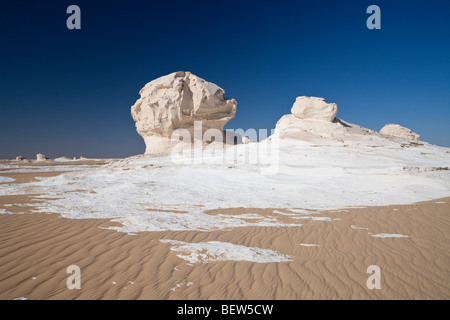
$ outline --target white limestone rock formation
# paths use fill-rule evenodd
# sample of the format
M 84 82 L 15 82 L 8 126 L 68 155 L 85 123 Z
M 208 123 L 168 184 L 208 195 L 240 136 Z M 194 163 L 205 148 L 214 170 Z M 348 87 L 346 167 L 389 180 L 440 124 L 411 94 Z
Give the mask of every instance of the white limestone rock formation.
M 141 96 L 131 108 L 131 114 L 135 122 L 137 131 L 144 139 L 146 146 L 146 153 L 159 153 L 170 152 L 175 143 L 180 142 L 178 137 L 173 138 L 179 129 L 185 129 L 190 133 L 191 143 L 194 136 L 194 122 L 201 121 L 201 138 L 207 129 L 217 129 L 220 135 L 223 135 L 223 126 L 235 116 L 237 103 L 234 99 L 228 99 L 224 97 L 224 90 L 216 85 L 196 76 L 189 72 L 180 71 L 156 79 L 146 84 L 140 92 Z
M 398 137 L 401 138 L 408 140 L 419 141 L 420 139 L 420 135 L 416 133 L 411 131 L 409 128 L 403 127 L 397 124 L 386 124 L 380 131 L 380 133 L 385 135 Z
M 25 160 L 25 157 L 21 156 L 17 156 L 16 159 L 16 161 L 21 161 Z
M 44 155 L 39 153 L 39 154 L 36 155 L 36 161 L 40 162 L 41 161 L 46 161 L 48 158 Z
M 334 120 L 337 113 L 337 105 L 334 103 L 326 103 L 325 99 L 316 97 L 299 96 L 296 100 L 290 112 L 296 117 L 300 119 L 314 119 L 323 120 L 328 122 L 332 122 Z
M 347 131 L 345 130 L 350 126 L 336 118 L 337 110 L 337 105 L 334 103 L 326 103 L 324 98 L 315 97 L 299 96 L 296 100 L 291 109 L 292 114 L 284 115 L 278 122 L 274 131 L 281 136 L 313 142 L 319 142 L 325 139 L 329 141 L 336 140 L 342 141 Z
M 354 124 L 349 123 L 336 117 L 337 111 L 337 105 L 333 103 L 326 103 L 324 98 L 310 97 L 306 97 L 302 96 L 297 98 L 291 110 L 292 114 L 284 115 L 278 122 L 275 129 L 276 134 L 272 138 L 277 136 L 299 140 L 319 146 L 357 146 L 382 147 L 390 146 L 395 148 L 405 144 L 405 139 L 415 139 L 416 135 L 406 128 L 401 129 L 396 127 L 391 127 L 388 131 L 382 130 L 380 133 Z M 399 140 L 398 137 L 404 138 Z
M 280 136 L 313 142 L 319 139 L 326 139 L 330 141 L 334 139 L 341 141 L 346 132 L 346 128 L 341 121 L 330 122 L 314 119 L 300 119 L 292 114 L 286 114 L 277 123 L 274 131 L 280 135 Z

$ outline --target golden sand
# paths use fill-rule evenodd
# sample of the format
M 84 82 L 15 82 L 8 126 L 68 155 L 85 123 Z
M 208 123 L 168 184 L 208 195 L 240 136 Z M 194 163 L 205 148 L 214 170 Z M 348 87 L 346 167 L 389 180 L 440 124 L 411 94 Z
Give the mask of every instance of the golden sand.
M 359 208 L 321 213 L 325 217 L 329 217 L 330 221 L 301 220 L 302 227 L 246 227 L 210 232 L 181 231 L 177 232 L 142 232 L 134 236 L 102 228 L 116 224 L 107 220 L 73 220 L 62 218 L 55 214 L 31 213 L 31 207 L 14 206 L 37 201 L 28 196 L 0 196 L 0 208 L 19 214 L 0 214 L 0 299 L 13 299 L 23 297 L 30 299 L 418 299 L 450 299 L 450 198 L 399 206 Z M 245 246 L 270 249 L 292 257 L 292 262 L 258 263 L 242 261 L 225 261 L 191 264 L 177 256 L 168 243 L 161 243 L 160 238 L 191 242 L 223 241 Z M 67 269 L 72 264 L 81 268 L 81 290 L 69 290 L 66 285 Z M 366 272 L 369 265 L 378 265 L 381 271 L 381 289 L 369 290 L 365 284 L 369 276 Z M 277 214 L 271 209 L 232 208 L 209 211 L 208 214 L 224 213 L 229 214 L 256 213 L 264 216 Z M 3 174 L 18 180 L 13 183 L 30 182 L 34 177 L 55 175 L 59 173 Z M 406 234 L 408 238 L 373 238 L 373 234 Z M 285 215 L 283 221 L 299 223 Z

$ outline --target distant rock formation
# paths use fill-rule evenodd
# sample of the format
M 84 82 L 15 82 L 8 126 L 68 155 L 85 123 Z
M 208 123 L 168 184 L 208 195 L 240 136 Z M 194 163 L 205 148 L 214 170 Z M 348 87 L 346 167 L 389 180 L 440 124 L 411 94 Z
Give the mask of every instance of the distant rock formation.
M 36 161 L 46 161 L 48 158 L 44 155 L 39 153 L 39 154 L 36 155 Z
M 386 124 L 380 131 L 381 134 L 398 137 L 409 140 L 414 140 L 419 141 L 420 139 L 420 135 L 405 127 L 403 127 L 397 124 Z
M 146 153 L 158 153 L 169 152 L 173 145 L 172 134 L 179 129 L 187 129 L 193 139 L 194 136 L 194 122 L 199 120 L 202 124 L 202 138 L 204 132 L 209 129 L 217 129 L 223 135 L 223 126 L 235 116 L 237 103 L 234 99 L 228 99 L 224 97 L 224 90 L 216 85 L 198 77 L 189 72 L 180 71 L 156 79 L 146 84 L 140 92 L 141 96 L 131 108 L 131 114 L 135 122 L 137 131 L 144 139 L 146 146 Z
M 296 117 L 300 119 L 316 119 L 331 122 L 334 120 L 337 113 L 337 105 L 334 103 L 326 103 L 324 98 L 315 97 L 299 96 L 296 100 L 290 112 Z
M 25 160 L 25 157 L 21 156 L 17 156 L 16 159 L 16 161 L 21 161 Z

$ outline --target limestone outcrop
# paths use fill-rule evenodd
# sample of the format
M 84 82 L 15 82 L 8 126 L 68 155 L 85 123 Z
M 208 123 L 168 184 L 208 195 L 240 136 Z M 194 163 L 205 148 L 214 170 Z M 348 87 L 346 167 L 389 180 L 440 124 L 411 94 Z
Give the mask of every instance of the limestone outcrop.
M 189 132 L 191 139 L 194 140 L 194 122 L 197 124 L 196 131 L 201 123 L 201 135 L 195 135 L 201 139 L 205 131 L 209 129 L 215 129 L 223 136 L 223 126 L 235 116 L 237 103 L 234 99 L 224 98 L 224 90 L 216 85 L 196 76 L 189 72 L 180 71 L 156 79 L 146 84 L 140 91 L 141 96 L 131 108 L 131 114 L 135 122 L 137 131 L 144 139 L 146 146 L 146 153 L 160 153 L 169 152 L 179 138 L 176 131 L 184 129 L 184 133 Z
M 324 145 L 328 146 L 333 145 L 351 146 L 360 145 L 375 147 L 381 147 L 398 144 L 397 139 L 392 137 L 393 135 L 410 138 L 415 138 L 414 134 L 410 130 L 405 128 L 401 129 L 392 127 L 388 128 L 388 132 L 379 132 L 350 123 L 336 117 L 337 113 L 337 105 L 334 103 L 326 103 L 324 98 L 302 96 L 297 98 L 291 110 L 292 114 L 284 115 L 278 122 L 275 129 L 275 133 L 279 136 L 304 141 L 319 146 Z

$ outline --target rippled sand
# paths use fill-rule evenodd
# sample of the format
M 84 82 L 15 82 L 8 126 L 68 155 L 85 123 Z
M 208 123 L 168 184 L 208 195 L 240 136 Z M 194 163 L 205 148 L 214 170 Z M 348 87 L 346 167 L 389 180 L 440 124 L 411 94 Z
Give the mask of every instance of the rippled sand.
M 411 205 L 361 208 L 319 213 L 316 219 L 301 219 L 290 210 L 238 208 L 207 211 L 208 214 L 258 214 L 264 216 L 273 216 L 288 223 L 302 223 L 301 227 L 244 227 L 211 232 L 187 231 L 171 232 L 143 232 L 133 235 L 102 229 L 118 224 L 107 220 L 72 220 L 61 218 L 57 214 L 30 213 L 31 208 L 20 205 L 29 202 L 36 203 L 29 195 L 0 197 L 0 211 L 25 214 L 0 214 L 0 299 L 26 298 L 31 299 L 446 299 L 450 298 L 450 197 Z M 195 253 L 205 255 L 196 263 L 179 257 L 180 252 L 174 251 L 173 243 L 162 239 L 194 243 L 217 241 L 253 248 L 268 249 L 287 257 L 292 261 L 262 263 L 243 261 L 211 261 L 207 251 Z M 71 265 L 78 265 L 81 269 L 81 290 L 68 290 L 66 268 Z M 381 290 L 368 290 L 366 268 L 371 265 L 378 265 L 381 270 Z M 35 177 L 59 174 L 58 172 L 7 174 L 19 183 L 32 181 Z M 400 235 L 408 237 L 373 237 L 376 235 Z

